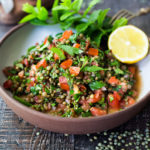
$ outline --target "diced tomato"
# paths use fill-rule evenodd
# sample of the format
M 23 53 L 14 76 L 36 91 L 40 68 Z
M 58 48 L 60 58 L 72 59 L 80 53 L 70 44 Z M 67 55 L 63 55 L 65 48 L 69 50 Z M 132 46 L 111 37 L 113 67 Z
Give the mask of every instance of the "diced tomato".
M 4 82 L 3 87 L 6 89 L 10 89 L 12 86 L 12 81 L 10 80 L 8 80 Z
M 72 64 L 73 63 L 72 59 L 67 59 L 69 60 L 66 60 L 60 64 L 60 67 L 64 69 L 68 69 Z
M 90 98 L 88 101 L 88 103 L 95 103 L 99 101 L 102 97 L 102 93 L 103 94 L 101 90 L 96 90 L 93 98 Z
M 79 75 L 80 71 L 80 67 L 75 67 L 73 66 L 69 68 L 70 74 L 75 76 Z
M 30 92 L 30 89 L 33 85 L 34 87 L 35 82 L 34 84 L 34 81 L 30 81 L 32 82 L 25 84 L 28 86 L 26 88 L 27 92 Z
M 66 77 L 62 76 L 60 76 L 59 79 L 59 83 L 67 83 L 67 81 Z
M 93 116 L 101 116 L 106 114 L 107 113 L 106 110 L 103 110 L 99 108 L 95 107 L 91 107 L 91 109 L 90 110 Z
M 120 94 L 116 91 L 114 91 L 114 98 L 118 99 L 120 102 L 121 98 Z
M 93 48 L 89 48 L 88 53 L 87 51 L 88 55 L 94 56 L 98 56 L 98 49 Z
M 46 68 L 47 67 L 47 63 L 45 59 L 42 59 L 41 61 L 37 63 L 36 68 L 37 69 L 39 69 L 41 67 Z
M 73 45 L 73 47 L 78 48 L 80 47 L 80 44 L 76 43 Z
M 47 43 L 48 37 L 46 37 L 43 43 L 45 45 Z
M 69 83 L 61 83 L 60 85 L 61 89 L 68 91 L 70 90 L 70 88 L 68 84 Z
M 125 106 L 128 107 L 134 104 L 135 102 L 135 101 L 132 97 L 128 97 L 128 104 Z
M 54 59 L 55 61 L 59 60 L 59 56 L 55 53 L 54 54 Z
M 23 64 L 28 67 L 29 65 L 28 59 L 26 58 L 22 61 L 22 65 Z
M 119 104 L 120 99 L 121 101 L 121 97 L 115 90 L 113 94 L 108 94 L 108 102 L 110 107 L 115 109 L 119 109 L 120 105 Z
M 132 66 L 131 66 L 129 68 L 128 66 L 128 70 L 131 72 L 132 76 L 131 74 L 132 78 L 134 76 L 136 71 L 136 67 Z
M 108 81 L 109 84 L 114 84 L 115 85 L 119 84 L 119 80 L 114 76 L 112 76 Z
M 18 74 L 18 76 L 22 79 L 24 76 L 24 71 L 20 71 Z
M 61 89 L 68 91 L 70 90 L 70 88 L 67 82 L 67 81 L 66 77 L 60 76 L 59 79 L 59 81 Z
M 31 59 L 33 59 L 33 56 L 31 55 L 28 57 Z
M 83 85 L 81 84 L 79 85 L 79 89 L 81 92 L 85 92 L 87 88 Z
M 58 40 L 60 41 L 64 40 L 65 38 L 66 40 L 70 38 L 70 37 L 73 33 L 72 30 L 66 30 L 63 34 L 61 38 Z

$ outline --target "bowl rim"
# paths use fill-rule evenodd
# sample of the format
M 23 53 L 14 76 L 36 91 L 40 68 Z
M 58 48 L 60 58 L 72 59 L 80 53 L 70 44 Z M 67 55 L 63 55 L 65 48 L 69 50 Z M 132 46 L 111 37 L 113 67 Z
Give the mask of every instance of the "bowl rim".
M 83 117 L 71 118 L 67 118 L 59 116 L 52 115 L 37 111 L 22 104 L 9 95 L 3 87 L 3 86 L 0 85 L 0 96 L 2 96 L 2 98 L 7 99 L 13 103 L 14 103 L 15 106 L 20 107 L 20 109 L 25 110 L 28 112 L 37 116 L 40 116 L 42 118 L 58 121 L 69 122 L 76 122 L 78 123 L 91 121 L 100 120 L 106 120 L 117 117 L 119 115 L 123 114 L 128 111 L 137 107 L 140 105 L 145 101 L 147 101 L 150 97 L 150 90 L 147 94 L 134 104 L 133 105 L 126 108 L 120 111 L 118 111 L 114 113 L 101 116 L 89 117 Z M 15 32 L 26 25 L 30 24 L 29 23 L 25 23 L 23 24 L 19 24 L 10 29 L 0 40 L 0 48 L 6 40 Z

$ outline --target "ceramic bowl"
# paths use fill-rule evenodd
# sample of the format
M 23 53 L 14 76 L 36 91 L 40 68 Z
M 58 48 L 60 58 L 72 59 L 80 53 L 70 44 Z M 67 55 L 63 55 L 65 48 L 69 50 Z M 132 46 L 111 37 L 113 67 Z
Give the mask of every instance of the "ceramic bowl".
M 46 36 L 50 34 L 54 36 L 56 33 L 61 32 L 59 25 L 43 26 L 33 26 L 29 24 L 19 25 L 14 28 L 9 32 L 7 34 L 0 42 L 0 62 L 1 60 L 0 67 L 0 95 L 11 109 L 19 116 L 28 122 L 41 128 L 51 131 L 65 133 L 78 134 L 82 134 L 98 132 L 109 129 L 113 128 L 122 124 L 131 118 L 141 110 L 144 106 L 150 99 L 150 54 L 144 59 L 137 64 L 139 68 L 142 82 L 141 86 L 141 90 L 138 98 L 137 103 L 121 111 L 103 116 L 98 117 L 82 118 L 64 118 L 50 115 L 39 112 L 31 109 L 23 105 L 12 98 L 12 94 L 6 90 L 2 87 L 3 83 L 6 79 L 3 73 L 2 74 L 2 69 L 10 65 L 22 55 L 26 53 L 26 50 L 37 42 L 41 42 Z

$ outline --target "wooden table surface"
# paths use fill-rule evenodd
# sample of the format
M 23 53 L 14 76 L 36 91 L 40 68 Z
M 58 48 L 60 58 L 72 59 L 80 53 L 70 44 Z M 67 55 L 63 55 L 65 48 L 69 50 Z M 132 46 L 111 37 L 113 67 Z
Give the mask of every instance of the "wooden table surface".
M 150 149 L 150 134 L 149 130 L 150 120 L 150 102 L 139 114 L 129 121 L 123 125 L 112 130 L 111 130 L 97 134 L 85 135 L 67 135 L 50 132 L 43 130 L 31 125 L 15 115 L 6 105 L 0 97 L 0 150 L 33 150 L 31 149 L 40 150 L 89 150 L 99 149 L 110 150 L 108 149 L 121 150 L 131 149 L 136 150 L 145 150 Z M 134 12 L 137 12 L 141 7 L 145 7 L 150 6 L 150 0 L 105 0 L 100 4 L 95 7 L 98 8 L 106 8 L 110 7 L 111 11 L 110 15 L 112 15 L 122 8 L 125 8 Z M 144 16 L 133 19 L 131 23 L 141 28 L 150 36 L 150 14 L 145 16 Z M 0 24 L 0 38 L 10 29 L 14 26 L 8 26 Z M 85 6 L 84 4 L 84 8 L 90 0 L 84 0 Z

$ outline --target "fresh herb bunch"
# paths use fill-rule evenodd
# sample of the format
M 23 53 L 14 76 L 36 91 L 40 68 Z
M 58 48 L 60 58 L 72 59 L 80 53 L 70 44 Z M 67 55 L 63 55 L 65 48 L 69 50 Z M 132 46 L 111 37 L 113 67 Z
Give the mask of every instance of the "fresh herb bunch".
M 55 0 L 53 5 L 52 12 L 51 11 L 52 16 L 50 18 L 48 15 L 48 10 L 45 8 L 41 6 L 41 0 L 37 0 L 37 4 L 35 8 L 31 5 L 27 3 L 23 5 L 23 11 L 24 11 L 29 14 L 21 20 L 20 23 L 30 22 L 31 24 L 38 25 L 44 25 L 55 24 L 59 23 L 60 24 L 62 29 L 65 30 L 71 27 L 75 28 L 78 33 L 84 33 L 85 36 L 91 37 L 92 41 L 93 39 L 99 48 L 102 38 L 107 40 L 110 33 L 120 26 L 125 26 L 128 22 L 127 18 L 122 18 L 118 20 L 116 20 L 112 26 L 110 23 L 110 19 L 107 15 L 110 9 L 106 9 L 102 10 L 101 9 L 97 10 L 94 10 L 91 14 L 90 12 L 93 7 L 101 1 L 102 0 L 93 0 L 89 3 L 88 7 L 82 14 L 81 11 L 81 7 L 83 3 L 83 0 L 61 0 L 61 2 L 58 1 L 60 0 Z

